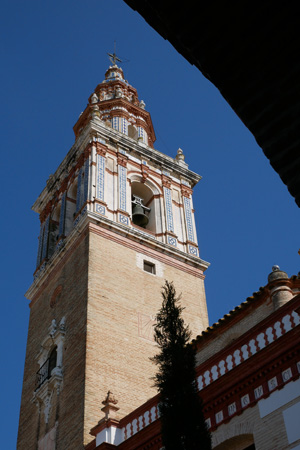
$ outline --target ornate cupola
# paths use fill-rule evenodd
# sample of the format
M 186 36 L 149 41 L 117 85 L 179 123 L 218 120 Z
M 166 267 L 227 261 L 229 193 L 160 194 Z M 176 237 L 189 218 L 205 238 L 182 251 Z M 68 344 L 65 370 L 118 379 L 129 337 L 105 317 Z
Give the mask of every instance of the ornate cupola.
M 105 80 L 97 86 L 94 92 L 89 98 L 89 102 L 86 108 L 79 118 L 73 129 L 77 139 L 82 130 L 89 121 L 91 116 L 96 115 L 104 122 L 116 130 L 135 139 L 138 139 L 153 148 L 153 144 L 156 140 L 153 126 L 150 114 L 145 109 L 145 105 L 144 101 L 138 99 L 137 90 L 130 85 L 124 78 L 123 70 L 117 66 L 113 60 L 114 64 L 108 68 L 105 74 Z

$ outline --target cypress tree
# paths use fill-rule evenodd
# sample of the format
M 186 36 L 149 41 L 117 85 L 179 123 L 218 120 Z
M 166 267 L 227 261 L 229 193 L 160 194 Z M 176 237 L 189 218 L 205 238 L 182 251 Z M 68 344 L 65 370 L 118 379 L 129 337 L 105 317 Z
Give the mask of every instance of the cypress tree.
M 158 354 L 151 359 L 158 365 L 158 371 L 154 378 L 155 384 L 160 395 L 159 409 L 161 420 L 161 427 L 162 439 L 165 450 L 211 450 L 211 437 L 204 420 L 202 408 L 202 401 L 197 391 L 195 364 L 196 360 L 195 350 L 192 345 L 188 345 L 191 335 L 189 328 L 184 323 L 182 316 L 183 307 L 179 304 L 180 296 L 176 298 L 176 292 L 173 284 L 166 281 L 162 291 L 163 302 L 161 308 L 156 317 L 157 321 L 154 330 L 154 336 L 160 350 Z

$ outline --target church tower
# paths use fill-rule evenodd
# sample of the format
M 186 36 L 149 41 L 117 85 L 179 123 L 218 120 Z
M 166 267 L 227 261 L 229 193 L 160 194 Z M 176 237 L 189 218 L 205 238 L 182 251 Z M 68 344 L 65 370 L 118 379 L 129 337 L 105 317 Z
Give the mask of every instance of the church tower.
M 39 214 L 41 223 L 36 268 L 33 283 L 25 295 L 30 301 L 30 316 L 18 437 L 18 450 L 80 449 L 91 440 L 90 430 L 101 417 L 102 402 L 110 390 L 118 401 L 119 416 L 123 417 L 155 394 L 151 378 L 156 368 L 149 359 L 156 350 L 153 335 L 154 318 L 161 305 L 161 288 L 165 280 L 173 281 L 178 294 L 182 293 L 185 319 L 195 336 L 208 326 L 203 273 L 209 265 L 199 257 L 192 199 L 192 190 L 201 177 L 188 169 L 181 148 L 174 159 L 154 149 L 155 134 L 151 118 L 137 92 L 126 80 L 114 53 L 111 57 L 112 66 L 106 71 L 104 81 L 98 85 L 88 100 L 87 106 L 74 126 L 75 142 L 34 204 L 32 209 Z

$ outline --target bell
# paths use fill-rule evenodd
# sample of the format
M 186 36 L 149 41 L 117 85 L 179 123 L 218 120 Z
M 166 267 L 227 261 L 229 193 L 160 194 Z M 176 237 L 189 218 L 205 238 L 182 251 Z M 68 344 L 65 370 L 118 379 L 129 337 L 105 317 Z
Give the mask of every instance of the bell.
M 134 195 L 133 197 L 132 206 L 132 220 L 134 224 L 140 227 L 144 228 L 148 225 L 149 219 L 145 212 L 146 211 L 150 212 L 151 209 L 143 205 L 143 199 Z
M 136 204 L 133 209 L 132 218 L 132 220 L 134 224 L 143 228 L 145 228 L 149 221 L 149 220 L 148 216 L 144 213 L 144 209 L 141 204 Z

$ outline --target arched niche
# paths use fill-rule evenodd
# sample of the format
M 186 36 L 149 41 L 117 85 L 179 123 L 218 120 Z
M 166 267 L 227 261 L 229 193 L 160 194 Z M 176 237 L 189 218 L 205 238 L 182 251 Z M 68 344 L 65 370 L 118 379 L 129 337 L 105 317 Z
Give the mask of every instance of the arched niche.
M 55 251 L 59 233 L 59 226 L 60 214 L 61 204 L 59 203 L 54 209 L 51 215 L 50 221 L 49 224 L 48 247 L 48 258 L 52 258 L 51 257 Z
M 77 187 L 77 179 L 73 181 L 73 182 L 69 187 L 67 192 L 66 201 L 65 222 L 65 234 L 66 236 L 70 233 L 73 228 L 74 216 L 76 212 Z
M 131 198 L 133 201 L 135 197 L 142 199 L 142 202 L 145 207 L 151 210 L 144 213 L 148 216 L 149 222 L 144 228 L 156 234 L 161 232 L 162 227 L 161 214 L 161 209 L 160 205 L 159 192 L 156 186 L 148 180 L 143 183 L 141 177 L 133 176 L 131 180 Z M 132 219 L 133 208 L 133 204 L 132 202 L 131 217 Z

